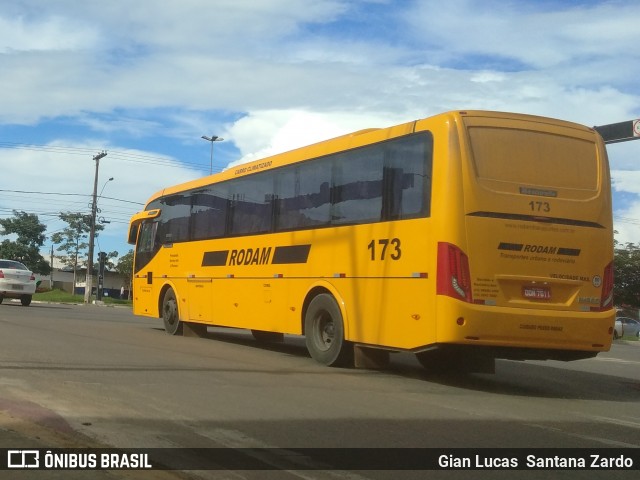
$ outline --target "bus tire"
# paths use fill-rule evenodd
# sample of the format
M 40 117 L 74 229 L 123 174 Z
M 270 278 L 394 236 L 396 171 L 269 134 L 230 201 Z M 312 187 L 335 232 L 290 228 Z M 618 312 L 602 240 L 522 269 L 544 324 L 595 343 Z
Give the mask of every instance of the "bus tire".
M 178 335 L 182 334 L 183 326 L 180 320 L 177 300 L 173 289 L 169 288 L 164 295 L 162 303 L 162 316 L 166 333 L 173 335 Z
M 353 360 L 353 345 L 344 339 L 344 326 L 341 311 L 335 299 L 330 294 L 322 293 L 313 298 L 306 311 L 305 318 L 305 340 L 307 348 L 312 358 L 323 365 L 335 367 L 348 366 Z

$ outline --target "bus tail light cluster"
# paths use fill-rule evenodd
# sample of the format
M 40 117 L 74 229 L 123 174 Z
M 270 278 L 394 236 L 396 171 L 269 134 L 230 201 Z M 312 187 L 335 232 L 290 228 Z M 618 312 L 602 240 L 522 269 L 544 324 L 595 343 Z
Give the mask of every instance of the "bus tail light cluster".
M 601 302 L 599 310 L 602 311 L 607 310 L 613 307 L 613 298 L 614 276 L 614 265 L 611 261 L 605 268 L 603 278 L 601 298 Z
M 468 256 L 459 248 L 452 244 L 444 242 L 438 242 L 438 249 L 437 272 L 437 295 L 444 295 L 472 303 L 471 282 Z

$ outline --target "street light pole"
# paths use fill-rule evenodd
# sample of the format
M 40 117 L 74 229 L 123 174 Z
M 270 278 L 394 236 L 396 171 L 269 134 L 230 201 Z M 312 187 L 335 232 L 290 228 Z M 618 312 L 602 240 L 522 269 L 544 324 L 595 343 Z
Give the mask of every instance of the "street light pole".
M 99 261 L 98 276 L 98 280 L 96 300 L 101 301 L 102 300 L 104 285 L 104 279 L 105 273 L 104 269 L 105 265 L 106 253 L 104 252 L 98 252 Z M 103 192 L 106 186 L 109 182 L 114 180 L 114 177 L 110 177 L 103 185 L 99 195 L 97 198 L 101 200 Z M 105 217 L 100 217 L 99 222 L 102 224 L 106 223 L 110 223 L 103 218 Z M 96 212 L 100 211 L 96 207 Z
M 212 174 L 213 158 L 213 142 L 219 141 L 223 141 L 224 139 L 220 137 L 213 135 L 210 137 L 204 135 L 200 137 L 207 141 L 211 142 L 210 164 L 210 174 Z
M 98 184 L 99 160 L 108 154 L 104 151 L 92 158 L 96 163 L 93 194 L 92 209 L 90 227 L 89 249 L 84 300 L 84 303 L 90 303 L 93 281 L 93 262 L 94 248 L 95 230 L 97 210 L 97 192 Z

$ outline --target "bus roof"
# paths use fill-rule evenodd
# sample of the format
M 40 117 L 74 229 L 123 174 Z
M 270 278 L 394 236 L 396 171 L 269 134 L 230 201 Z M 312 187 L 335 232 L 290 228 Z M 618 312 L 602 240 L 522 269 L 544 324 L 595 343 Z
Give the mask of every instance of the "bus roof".
M 525 120 L 556 125 L 560 124 L 585 131 L 595 132 L 595 130 L 580 124 L 547 117 L 516 113 L 478 110 L 456 110 L 442 113 L 429 117 L 385 128 L 373 128 L 365 129 L 305 146 L 250 162 L 231 167 L 221 172 L 206 176 L 180 184 L 167 187 L 157 192 L 148 200 L 147 204 L 161 197 L 243 176 L 249 174 L 278 167 L 299 161 L 315 158 L 412 133 L 416 132 L 416 125 L 423 122 L 440 122 L 457 118 L 466 117 L 504 118 Z

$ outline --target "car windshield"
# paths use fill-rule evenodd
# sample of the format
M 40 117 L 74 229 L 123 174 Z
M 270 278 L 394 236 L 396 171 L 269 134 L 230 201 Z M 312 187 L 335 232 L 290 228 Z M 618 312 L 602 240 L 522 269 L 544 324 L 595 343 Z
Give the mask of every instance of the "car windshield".
M 29 270 L 26 266 L 19 262 L 8 260 L 0 260 L 0 268 L 14 269 L 21 270 Z

